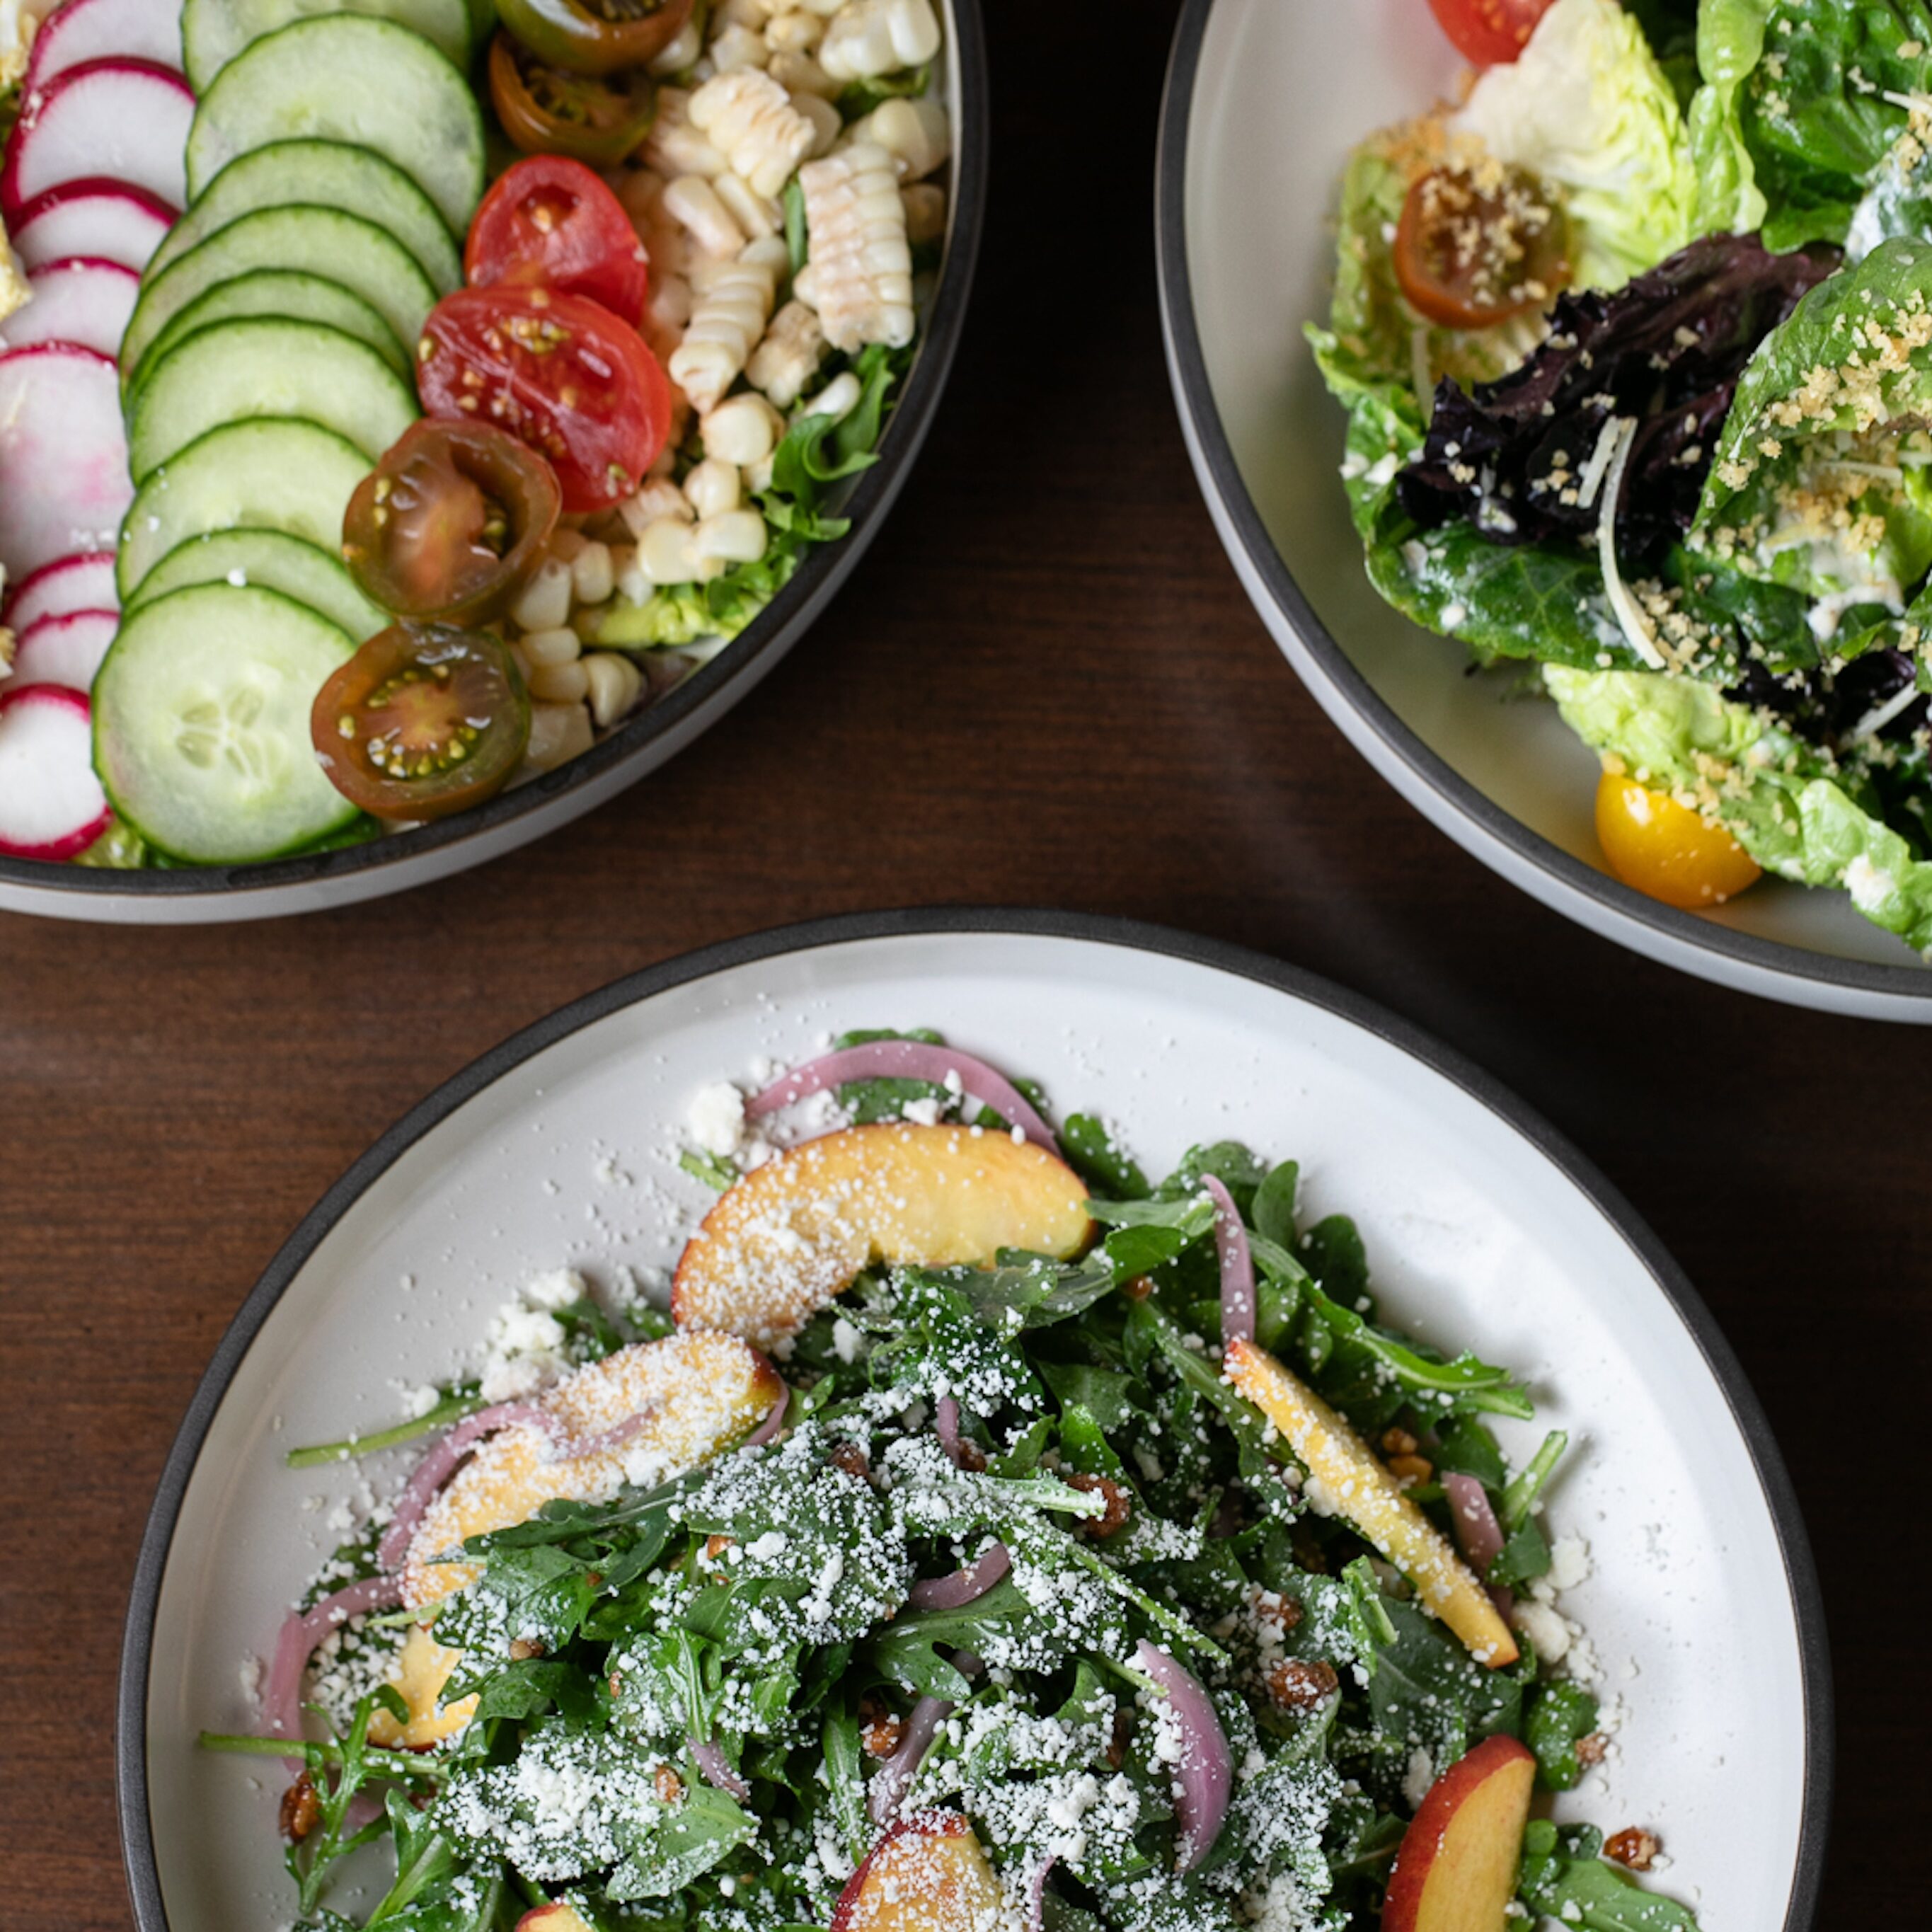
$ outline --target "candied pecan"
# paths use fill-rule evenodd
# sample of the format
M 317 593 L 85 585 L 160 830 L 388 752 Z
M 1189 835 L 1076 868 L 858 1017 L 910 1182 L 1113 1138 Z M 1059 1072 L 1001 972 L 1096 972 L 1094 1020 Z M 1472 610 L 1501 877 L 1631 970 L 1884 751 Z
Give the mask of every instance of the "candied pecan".
M 732 1546 L 733 1538 L 722 1534 L 715 1534 L 708 1538 L 703 1555 L 706 1561 L 716 1561 L 724 1551 Z
M 869 1462 L 865 1451 L 856 1442 L 844 1441 L 836 1444 L 828 1458 L 830 1464 L 854 1479 L 869 1482 L 871 1477 Z
M 1117 1708 L 1114 1714 L 1110 1741 L 1105 1753 L 1106 1761 L 1111 1769 L 1119 1771 L 1125 1760 L 1128 1744 L 1133 1729 L 1132 1714 L 1126 1708 Z
M 622 1681 L 620 1673 L 615 1669 L 609 1672 L 607 1682 L 610 1694 L 614 1700 L 620 1695 Z
M 1112 1535 L 1125 1524 L 1131 1511 L 1131 1492 L 1123 1484 L 1103 1476 L 1074 1473 L 1064 1475 L 1062 1479 L 1071 1487 L 1102 1497 L 1106 1506 L 1101 1515 L 1082 1519 L 1076 1526 L 1079 1532 L 1098 1539 Z
M 1613 1834 L 1603 1846 L 1603 1856 L 1638 1872 L 1649 1870 L 1660 1848 L 1660 1841 L 1655 1834 L 1642 1828 L 1629 1827 Z
M 512 1661 L 522 1661 L 542 1658 L 546 1654 L 545 1646 L 538 1640 L 519 1637 L 512 1640 L 509 1647 L 509 1656 Z
M 1284 1659 L 1270 1666 L 1264 1676 L 1268 1694 L 1278 1708 L 1287 1712 L 1303 1712 L 1314 1709 L 1337 1689 L 1338 1680 L 1335 1670 L 1326 1662 Z
M 1419 1446 L 1418 1438 L 1410 1432 L 1398 1426 L 1393 1426 L 1384 1430 L 1381 1438 L 1381 1445 L 1384 1454 L 1392 1456 L 1414 1454 Z
M 1143 1274 L 1132 1277 L 1122 1285 L 1119 1292 L 1130 1300 L 1139 1301 L 1146 1300 L 1152 1293 L 1153 1284 L 1149 1276 Z
M 281 1833 L 292 1842 L 298 1842 L 307 1838 L 315 1828 L 320 1816 L 320 1797 L 310 1774 L 305 1770 L 287 1787 L 280 1801 L 279 1820 Z
M 659 1765 L 656 1772 L 653 1781 L 656 1796 L 661 1802 L 668 1806 L 674 1805 L 682 1798 L 684 1788 L 682 1780 L 668 1765 Z
M 1578 1739 L 1574 1747 L 1574 1755 L 1580 1766 L 1593 1766 L 1601 1762 L 1606 1756 L 1608 1739 L 1602 1732 L 1592 1732 Z
M 1426 1458 L 1412 1454 L 1394 1456 L 1388 1460 L 1386 1466 L 1390 1473 L 1406 1484 L 1425 1483 L 1430 1480 L 1434 1474 L 1433 1465 Z
M 898 1748 L 903 1731 L 902 1721 L 883 1701 L 869 1694 L 861 1699 L 860 1712 L 862 1747 L 873 1757 L 881 1760 L 890 1757 Z
M 1252 1600 L 1257 1622 L 1285 1634 L 1294 1629 L 1303 1619 L 1304 1609 L 1298 1600 L 1276 1592 L 1263 1590 L 1256 1591 Z

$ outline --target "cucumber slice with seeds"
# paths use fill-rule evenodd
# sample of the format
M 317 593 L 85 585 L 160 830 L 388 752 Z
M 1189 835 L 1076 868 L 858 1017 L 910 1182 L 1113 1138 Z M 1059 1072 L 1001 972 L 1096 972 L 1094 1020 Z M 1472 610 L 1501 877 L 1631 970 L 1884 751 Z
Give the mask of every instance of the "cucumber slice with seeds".
M 367 149 L 326 140 L 295 140 L 272 143 L 238 157 L 214 177 L 189 209 L 166 231 L 148 265 L 150 278 L 218 230 L 260 208 L 297 204 L 334 208 L 386 229 L 416 259 L 439 295 L 451 292 L 464 280 L 460 249 L 436 206 L 410 178 L 391 162 Z
M 221 323 L 250 316 L 276 316 L 321 324 L 350 335 L 374 350 L 400 376 L 407 380 L 412 374 L 410 358 L 380 313 L 358 295 L 332 280 L 298 271 L 260 270 L 244 274 L 216 285 L 178 312 L 151 341 L 139 366 L 130 371 L 126 386 L 130 400 L 139 392 L 146 370 L 188 334 Z
M 344 826 L 358 813 L 329 782 L 314 757 L 309 719 L 320 686 L 356 647 L 346 632 L 302 604 L 270 590 L 220 584 L 187 587 L 156 599 L 124 620 L 92 690 L 95 766 L 117 813 L 158 849 L 180 860 L 206 864 L 256 862 L 300 848 Z
M 137 484 L 188 445 L 224 424 L 260 418 L 297 418 L 320 424 L 353 442 L 373 464 L 418 415 L 414 392 L 376 352 L 352 336 L 321 325 L 276 317 L 256 317 L 232 321 L 194 332 L 151 364 L 128 412 L 129 470 Z
M 410 253 L 386 230 L 362 218 L 320 206 L 299 205 L 260 208 L 224 226 L 146 282 L 123 338 L 120 359 L 124 372 L 137 371 L 154 338 L 182 309 L 220 283 L 260 268 L 294 271 L 322 276 L 341 284 L 375 308 L 402 344 L 412 346 L 436 298 L 435 290 Z
M 184 66 L 188 80 L 197 94 L 205 93 L 223 68 L 253 43 L 314 10 L 304 0 L 185 0 L 180 17 Z M 472 50 L 472 24 L 467 0 L 337 0 L 338 10 L 393 20 L 426 38 L 457 67 L 466 69 Z
M 390 616 L 364 596 L 344 565 L 325 549 L 281 531 L 244 528 L 195 536 L 178 545 L 149 571 L 125 608 L 128 616 L 161 596 L 190 585 L 225 582 L 239 588 L 254 586 L 274 590 L 312 608 L 360 642 L 388 626 Z
M 250 527 L 281 530 L 332 550 L 339 544 L 343 517 L 351 495 L 370 469 L 368 460 L 353 443 L 315 424 L 297 420 L 262 418 L 230 424 L 202 437 L 147 478 L 137 491 L 122 524 L 116 578 L 124 608 L 156 563 L 188 538 L 214 531 Z
M 425 191 L 453 230 L 464 230 L 482 195 L 485 175 L 482 113 L 466 77 L 421 35 L 389 21 L 340 13 L 297 21 L 256 42 L 226 66 L 199 102 L 185 151 L 188 194 L 195 198 L 235 157 L 273 142 L 308 136 L 344 141 L 388 157 Z

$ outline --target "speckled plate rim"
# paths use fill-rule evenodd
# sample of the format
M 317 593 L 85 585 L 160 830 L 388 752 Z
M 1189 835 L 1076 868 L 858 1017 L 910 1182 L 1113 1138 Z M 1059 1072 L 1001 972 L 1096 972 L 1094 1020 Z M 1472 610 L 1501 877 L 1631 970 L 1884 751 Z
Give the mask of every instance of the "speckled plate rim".
M 116 1702 L 116 1793 L 124 1863 L 137 1932 L 172 1932 L 163 1901 L 149 1818 L 147 1730 L 150 1654 L 163 1582 L 178 1516 L 210 1429 L 245 1355 L 282 1297 L 322 1241 L 364 1193 L 407 1150 L 486 1089 L 572 1034 L 659 993 L 751 964 L 829 948 L 932 935 L 1018 936 L 1120 948 L 1250 980 L 1349 1024 L 1418 1063 L 1487 1109 L 1547 1160 L 1621 1238 L 1682 1322 L 1723 1394 L 1760 1482 L 1784 1562 L 1799 1656 L 1805 1760 L 1792 1888 L 1780 1932 L 1808 1932 L 1814 1925 L 1829 1827 L 1834 1747 L 1832 1684 L 1823 1600 L 1797 1498 L 1766 1417 L 1722 1330 L 1677 1264 L 1627 1201 L 1564 1136 L 1488 1072 L 1386 1009 L 1332 982 L 1245 948 L 1135 920 L 1054 910 L 964 908 L 888 911 L 835 916 L 728 940 L 634 973 L 579 998 L 508 1038 L 442 1085 L 393 1126 L 330 1187 L 272 1259 L 226 1330 L 194 1394 L 164 1466 L 136 1558 L 123 1640 Z
M 1156 164 L 1156 219 L 1158 280 L 1168 371 L 1190 458 L 1220 537 L 1257 613 L 1323 710 L 1382 776 L 1454 842 L 1546 905 L 1615 942 L 1716 983 L 1789 1004 L 1869 1018 L 1932 1025 L 1932 970 L 1835 957 L 1735 931 L 1649 899 L 1550 842 L 1490 799 L 1431 749 L 1379 695 L 1321 620 L 1274 544 L 1244 483 L 1213 392 L 1196 315 L 1187 256 L 1186 170 L 1190 124 L 1204 43 L 1216 0 L 1186 0 L 1174 38 L 1162 109 Z
M 980 0 L 944 0 L 952 33 L 946 52 L 956 73 L 960 117 L 953 160 L 952 215 L 942 272 L 917 357 L 890 422 L 879 460 L 860 476 L 844 510 L 854 526 L 841 542 L 816 547 L 770 604 L 736 638 L 668 694 L 575 760 L 452 818 L 355 846 L 242 866 L 118 871 L 0 856 L 0 909 L 85 922 L 142 924 L 213 922 L 281 916 L 367 900 L 466 870 L 552 832 L 637 782 L 700 734 L 748 692 L 810 629 L 860 561 L 910 475 L 931 427 L 962 339 L 984 226 L 988 178 L 988 64 Z

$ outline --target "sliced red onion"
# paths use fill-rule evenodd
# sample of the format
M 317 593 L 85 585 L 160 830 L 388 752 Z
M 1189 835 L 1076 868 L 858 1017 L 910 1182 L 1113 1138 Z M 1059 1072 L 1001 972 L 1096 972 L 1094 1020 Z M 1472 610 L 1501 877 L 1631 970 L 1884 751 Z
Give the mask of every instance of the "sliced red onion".
M 919 1698 L 907 1719 L 898 1744 L 868 1782 L 866 1792 L 868 1814 L 873 1824 L 884 1828 L 896 1821 L 920 1763 L 930 1746 L 938 1728 L 955 1707 L 951 1701 L 928 1696 Z
M 1184 1872 L 1194 1869 L 1206 1858 L 1220 1834 L 1228 1810 L 1233 1768 L 1231 1751 L 1210 1700 L 1197 1680 L 1171 1654 L 1144 1640 L 1137 1645 L 1136 1664 L 1166 1692 L 1180 1730 L 1180 1755 L 1174 1766 L 1174 1799 L 1180 1830 L 1177 1847 L 1177 1870 Z
M 1010 1554 L 1004 1544 L 995 1540 L 973 1562 L 943 1577 L 915 1580 L 908 1593 L 909 1600 L 914 1609 L 947 1610 L 958 1610 L 986 1593 L 1005 1576 L 1012 1568 Z
M 1215 1204 L 1215 1232 L 1220 1268 L 1222 1341 L 1224 1347 L 1237 1340 L 1252 1342 L 1256 1331 L 1256 1292 L 1251 1250 L 1241 1216 L 1223 1182 L 1214 1174 L 1203 1174 L 1200 1184 Z
M 301 1738 L 300 1704 L 302 1679 L 312 1654 L 326 1636 L 353 1617 L 373 1610 L 391 1607 L 401 1601 L 400 1580 L 386 1575 L 362 1580 L 323 1598 L 306 1612 L 291 1612 L 280 1630 L 262 1700 L 262 1713 L 271 1729 L 298 1741 Z
M 1481 1483 L 1472 1475 L 1456 1472 L 1444 1472 L 1440 1480 L 1450 1502 L 1452 1520 L 1462 1551 L 1479 1579 L 1485 1576 L 1490 1565 L 1504 1546 L 1506 1538 Z M 1490 1587 L 1490 1593 L 1501 1613 L 1507 1618 L 1514 1606 L 1513 1593 L 1499 1586 Z
M 968 1468 L 968 1446 L 962 1436 L 962 1411 L 956 1399 L 949 1394 L 939 1398 L 935 1406 L 934 1429 L 944 1452 L 956 1468 Z
M 963 1086 L 1038 1145 L 1057 1151 L 1058 1141 L 1040 1115 L 1011 1083 L 982 1060 L 952 1049 L 909 1040 L 881 1040 L 832 1053 L 802 1064 L 766 1088 L 746 1105 L 746 1117 L 753 1119 L 818 1092 L 855 1080 L 884 1077 L 912 1078 L 944 1086 L 948 1073 L 957 1074 Z
M 1046 1889 L 1048 1876 L 1058 1858 L 1051 1853 L 1041 1860 L 1029 1876 L 1028 1888 L 1028 1932 L 1042 1932 Z
M 776 1400 L 770 1412 L 758 1428 L 746 1440 L 745 1446 L 751 1448 L 763 1448 L 776 1439 L 782 1430 L 790 1400 L 790 1391 L 788 1388 Z
M 434 1498 L 476 1442 L 487 1435 L 524 1422 L 550 1426 L 550 1418 L 532 1404 L 511 1401 L 476 1411 L 446 1432 L 421 1458 L 397 1503 L 394 1513 L 378 1547 L 378 1559 L 386 1570 L 393 1570 L 402 1564 L 417 1526 Z
M 712 1740 L 688 1739 L 696 1763 L 707 1782 L 735 1798 L 743 1799 L 749 1795 L 749 1785 L 730 1765 L 719 1746 Z

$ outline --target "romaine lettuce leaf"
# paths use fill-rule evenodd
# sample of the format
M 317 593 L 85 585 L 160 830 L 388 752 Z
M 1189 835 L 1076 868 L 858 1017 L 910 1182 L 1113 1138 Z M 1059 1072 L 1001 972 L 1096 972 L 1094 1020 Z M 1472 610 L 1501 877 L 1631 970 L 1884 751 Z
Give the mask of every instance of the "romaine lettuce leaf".
M 1563 190 L 1575 246 L 1576 280 L 1582 286 L 1612 288 L 1676 252 L 1694 234 L 1699 189 L 1688 130 L 1677 97 L 1636 20 L 1614 0 L 1555 0 L 1516 61 L 1489 68 L 1449 124 L 1452 132 L 1474 135 L 1497 159 L 1528 170 Z
M 1691 545 L 1745 571 L 1828 601 L 1821 629 L 1838 608 L 1870 603 L 1899 613 L 1908 590 L 1932 567 L 1932 436 L 1922 426 L 1932 412 L 1932 245 L 1897 238 L 1882 243 L 1862 262 L 1813 290 L 1760 346 L 1739 382 L 1692 526 Z
M 1932 952 L 1932 863 L 1916 858 L 1906 840 L 1868 809 L 1863 788 L 1824 751 L 1804 742 L 1758 710 L 1726 700 L 1716 688 L 1687 679 L 1640 672 L 1582 672 L 1553 664 L 1545 668 L 1544 680 L 1567 722 L 1592 747 L 1618 760 L 1634 778 L 1720 821 L 1766 872 L 1809 885 L 1843 886 L 1864 916 L 1924 953 Z

